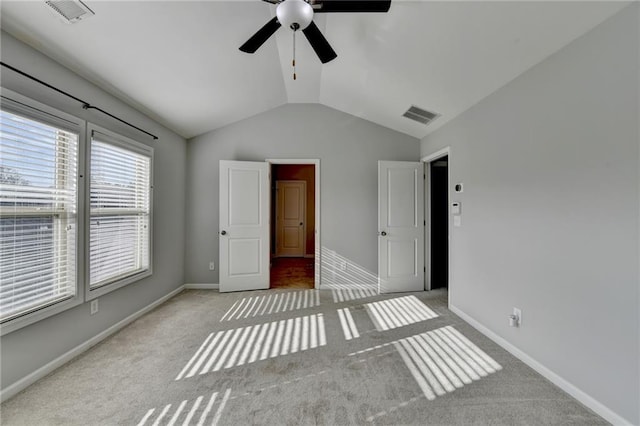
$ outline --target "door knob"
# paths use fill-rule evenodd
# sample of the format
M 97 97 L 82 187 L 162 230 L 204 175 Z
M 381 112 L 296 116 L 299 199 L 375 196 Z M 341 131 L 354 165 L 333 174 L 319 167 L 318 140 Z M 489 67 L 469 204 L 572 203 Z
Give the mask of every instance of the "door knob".
M 301 223 L 298 225 L 303 226 L 303 222 L 299 222 Z
M 388 234 L 384 231 L 383 231 L 379 234 L 382 236 L 386 236 Z
M 225 230 L 222 230 L 221 233 L 221 235 L 226 235 L 227 234 Z

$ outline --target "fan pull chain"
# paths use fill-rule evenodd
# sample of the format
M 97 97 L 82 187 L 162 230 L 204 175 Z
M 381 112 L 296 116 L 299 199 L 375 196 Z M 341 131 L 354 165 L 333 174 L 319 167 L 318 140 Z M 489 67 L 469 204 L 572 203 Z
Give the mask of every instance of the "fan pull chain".
M 295 54 L 296 50 L 295 39 L 296 31 L 293 31 L 293 58 L 292 62 L 293 72 L 293 80 L 296 80 L 296 69 Z

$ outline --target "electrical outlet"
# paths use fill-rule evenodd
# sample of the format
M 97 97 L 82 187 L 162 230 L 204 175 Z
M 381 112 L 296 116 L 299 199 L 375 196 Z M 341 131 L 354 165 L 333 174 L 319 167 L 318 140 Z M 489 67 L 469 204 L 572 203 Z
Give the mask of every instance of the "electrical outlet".
M 522 313 L 521 309 L 513 307 L 513 315 L 516 316 L 517 320 L 517 325 L 518 327 L 522 326 Z
M 213 261 L 209 263 L 209 269 L 210 271 L 214 271 L 215 269 L 215 264 Z
M 98 299 L 96 299 L 91 301 L 90 310 L 90 314 L 93 315 L 97 313 L 99 309 Z
M 344 271 L 346 271 L 347 267 L 347 262 L 344 260 L 339 260 L 338 266 L 339 270 Z

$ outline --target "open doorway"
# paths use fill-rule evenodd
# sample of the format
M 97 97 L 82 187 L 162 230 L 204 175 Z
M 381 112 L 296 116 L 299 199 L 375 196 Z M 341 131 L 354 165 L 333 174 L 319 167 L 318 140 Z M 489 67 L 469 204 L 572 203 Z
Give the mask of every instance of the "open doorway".
M 271 163 L 271 200 L 270 247 L 271 255 L 270 288 L 284 288 L 307 289 L 315 288 L 316 274 L 316 170 L 316 164 L 281 164 Z
M 450 271 L 449 206 L 449 189 L 451 158 L 450 147 L 445 147 L 422 158 L 425 168 L 425 267 L 425 290 L 442 289 L 449 289 Z
M 430 247 L 429 252 L 429 281 L 431 290 L 439 288 L 448 288 L 449 245 L 448 196 L 448 156 L 444 156 L 429 163 L 429 215 L 430 219 L 429 234 L 429 243 Z

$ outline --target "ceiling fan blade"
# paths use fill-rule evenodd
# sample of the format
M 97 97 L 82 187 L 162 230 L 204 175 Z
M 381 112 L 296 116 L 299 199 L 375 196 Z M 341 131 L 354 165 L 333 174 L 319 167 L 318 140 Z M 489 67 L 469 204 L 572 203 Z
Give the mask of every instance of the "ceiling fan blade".
M 250 38 L 239 48 L 242 51 L 248 53 L 254 53 L 261 46 L 279 29 L 281 25 L 278 21 L 276 17 L 275 17 L 268 22 Z
M 304 29 L 303 32 L 309 42 L 319 58 L 322 63 L 326 63 L 336 58 L 338 56 L 335 52 L 331 47 L 326 39 L 322 34 L 314 22 L 312 21 L 307 28 Z
M 391 4 L 391 0 L 322 0 L 319 8 L 314 8 L 314 12 L 319 13 L 348 12 L 388 12 Z

